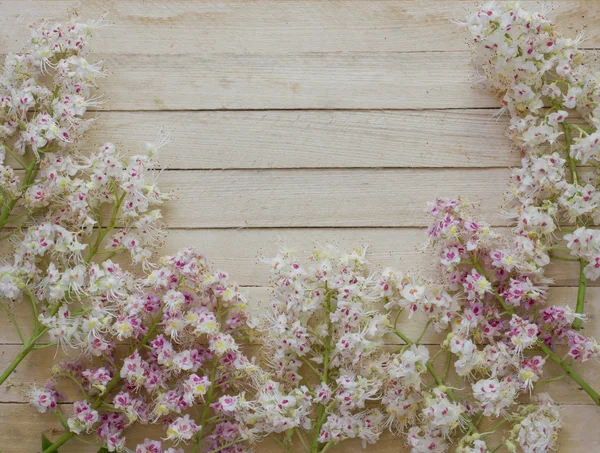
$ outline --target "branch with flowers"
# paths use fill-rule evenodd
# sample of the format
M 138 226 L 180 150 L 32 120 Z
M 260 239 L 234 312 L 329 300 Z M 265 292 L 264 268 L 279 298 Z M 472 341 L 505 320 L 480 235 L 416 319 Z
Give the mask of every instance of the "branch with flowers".
M 110 274 L 117 266 L 110 259 L 120 254 L 129 254 L 133 265 L 149 266 L 153 246 L 161 244 L 163 236 L 160 211 L 151 209 L 167 199 L 149 178 L 147 169 L 153 165 L 157 150 L 165 141 L 147 147 L 147 153 L 134 156 L 121 156 L 109 142 L 94 153 L 82 153 L 78 147 L 91 120 L 83 119 L 88 108 L 99 105 L 101 99 L 94 94 L 95 80 L 103 74 L 99 64 L 90 64 L 82 55 L 93 31 L 101 25 L 99 21 L 85 24 L 78 23 L 50 27 L 45 23 L 33 28 L 29 45 L 21 53 L 7 55 L 0 87 L 0 198 L 0 240 L 10 244 L 10 261 L 0 265 L 2 307 L 12 322 L 23 344 L 23 349 L 0 376 L 0 385 L 6 381 L 24 358 L 34 350 L 49 346 L 38 344 L 48 333 L 51 343 L 102 350 L 105 345 L 90 341 L 100 326 L 95 316 L 108 298 L 121 295 L 128 282 L 114 282 Z M 26 299 L 31 306 L 33 331 L 31 338 L 26 338 L 12 311 L 13 302 Z M 18 168 L 10 165 L 9 156 Z
M 273 297 L 271 309 L 260 327 L 264 332 L 264 352 L 272 378 L 258 387 L 253 401 L 239 401 L 235 407 L 235 417 L 256 433 L 256 440 L 269 435 L 285 451 L 291 451 L 293 444 L 299 444 L 308 453 L 324 453 L 345 439 L 360 438 L 364 445 L 375 443 L 383 429 L 383 417 L 379 409 L 369 404 L 378 400 L 382 382 L 377 372 L 378 360 L 383 348 L 383 338 L 387 331 L 388 320 L 386 314 L 378 312 L 377 307 L 382 300 L 376 276 L 370 273 L 364 257 L 366 251 L 358 249 L 346 254 L 332 247 L 315 250 L 310 258 L 313 265 L 306 269 L 290 250 L 284 250 L 270 262 Z
M 271 379 L 256 389 L 254 400 L 238 399 L 230 413 L 253 434 L 255 442 L 269 435 L 287 452 L 298 446 L 308 453 L 328 451 L 347 439 L 361 439 L 364 446 L 376 442 L 385 428 L 406 440 L 413 452 L 447 452 L 452 444 L 461 453 L 498 451 L 502 446 L 513 452 L 518 444 L 526 452 L 547 451 L 554 447 L 561 424 L 558 407 L 546 393 L 530 394 L 548 382 L 542 379 L 547 359 L 559 362 L 596 399 L 597 395 L 569 365 L 546 345 L 551 340 L 555 346 L 567 341 L 575 313 L 567 307 L 543 307 L 547 292 L 542 269 L 531 270 L 531 257 L 516 236 L 501 237 L 487 225 L 468 217 L 468 203 L 441 199 L 432 204 L 433 224 L 429 231 L 430 245 L 440 252 L 441 280 L 437 285 L 415 276 L 390 269 L 379 270 L 366 261 L 364 248 L 345 253 L 330 246 L 315 250 L 307 268 L 287 249 L 272 260 L 273 303 L 262 327 Z M 404 333 L 398 319 L 407 312 L 410 320 L 418 316 L 423 318 L 422 330 L 414 340 Z M 421 342 L 431 328 L 438 332 L 450 331 L 441 346 L 433 355 Z M 599 354 L 594 342 L 588 340 L 570 351 L 573 360 L 583 361 Z M 390 350 L 384 340 L 395 335 L 404 345 Z M 487 445 L 499 435 L 505 436 L 493 449 Z
M 550 260 L 573 261 L 579 264 L 579 286 L 576 304 L 576 313 L 584 314 L 587 280 L 596 280 L 600 275 L 600 233 L 596 227 L 600 221 L 600 194 L 598 190 L 596 172 L 600 167 L 600 133 L 597 128 L 600 124 L 599 84 L 595 73 L 585 62 L 585 53 L 577 47 L 584 37 L 582 33 L 574 39 L 566 38 L 555 32 L 553 24 L 542 12 L 529 12 L 519 7 L 518 3 L 510 3 L 486 5 L 467 19 L 465 25 L 471 36 L 474 61 L 488 87 L 500 98 L 503 108 L 511 117 L 508 133 L 523 155 L 521 168 L 514 169 L 512 189 L 513 206 L 512 217 L 516 220 L 515 233 L 532 239 L 540 264 L 547 264 Z M 576 317 L 574 323 L 574 328 L 581 328 L 582 318 Z M 581 165 L 590 165 L 589 171 L 582 171 Z M 573 228 L 559 226 L 566 223 Z
M 182 249 L 175 255 L 162 258 L 159 267 L 136 281 L 128 293 L 106 300 L 93 341 L 104 344 L 104 349 L 90 351 L 82 357 L 63 362 L 54 367 L 54 377 L 43 387 L 32 391 L 32 404 L 41 412 L 53 412 L 65 428 L 66 432 L 45 449 L 42 453 L 52 453 L 73 438 L 114 451 L 124 451 L 126 443 L 125 430 L 140 424 L 164 425 L 165 433 L 163 439 L 177 445 L 182 442 L 192 443 L 194 452 L 237 452 L 237 444 L 247 438 L 243 428 L 229 416 L 229 408 L 234 398 L 243 398 L 243 390 L 265 380 L 264 371 L 239 351 L 239 342 L 246 340 L 245 317 L 246 299 L 223 271 L 210 272 L 204 257 L 189 249 Z M 60 396 L 53 386 L 61 379 L 67 379 L 76 383 L 84 398 L 74 403 L 72 415 L 66 419 L 57 403 Z M 163 452 L 161 440 L 147 439 L 136 447 L 136 452 Z M 125 282 L 131 277 L 116 267 L 111 275 L 118 282 Z M 85 434 L 96 433 L 97 440 L 90 441 Z M 175 452 L 180 450 L 169 448 L 166 452 Z

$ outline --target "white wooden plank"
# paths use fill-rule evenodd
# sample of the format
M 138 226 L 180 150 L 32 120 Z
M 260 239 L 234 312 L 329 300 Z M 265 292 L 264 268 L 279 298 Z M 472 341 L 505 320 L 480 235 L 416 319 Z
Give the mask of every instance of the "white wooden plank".
M 101 81 L 100 88 L 106 95 L 105 109 L 114 110 L 283 109 L 400 109 L 498 107 L 498 101 L 487 91 L 471 88 L 474 72 L 469 52 L 427 52 L 423 53 L 363 53 L 259 55 L 220 54 L 216 55 L 189 54 L 173 55 L 116 55 L 96 54 L 95 58 L 104 60 L 106 67 L 112 74 L 108 81 Z
M 493 167 L 519 165 L 519 152 L 513 148 L 504 134 L 508 123 L 507 117 L 493 118 L 493 110 L 444 110 L 440 111 L 322 111 L 166 112 L 100 112 L 83 145 L 86 149 L 95 148 L 106 141 L 114 141 L 126 153 L 138 153 L 145 142 L 155 139 L 157 129 L 161 127 L 172 132 L 173 143 L 161 151 L 161 166 L 180 169 L 279 168 L 406 167 Z M 485 136 L 485 147 L 481 143 Z
M 429 226 L 430 218 L 426 211 L 427 203 L 438 197 L 461 197 L 480 207 L 475 212 L 493 225 L 506 225 L 505 216 L 500 208 L 509 178 L 509 170 L 504 168 L 460 169 L 405 169 L 355 169 L 195 170 L 177 170 L 148 174 L 147 181 L 158 181 L 161 191 L 175 196 L 162 209 L 166 225 L 170 228 L 224 228 L 329 227 L 404 227 Z
M 462 20 L 474 5 L 474 1 L 434 0 L 350 0 L 342 1 L 264 0 L 260 1 L 228 0 L 215 1 L 173 0 L 166 2 L 159 0 L 122 0 L 118 1 L 96 0 L 74 1 L 4 0 L 2 4 L 3 13 L 0 17 L 0 47 L 16 52 L 27 35 L 26 24 L 43 19 L 64 20 L 73 8 L 82 19 L 96 18 L 109 9 L 109 19 L 115 25 L 99 32 L 92 45 L 93 50 L 111 53 L 141 54 L 208 53 L 265 53 L 387 51 L 401 52 L 466 50 L 466 35 L 452 23 L 451 19 Z M 578 30 L 586 28 L 588 39 L 584 45 L 590 47 L 599 47 L 600 35 L 596 27 L 585 27 L 600 19 L 600 7 L 594 0 L 572 1 L 561 1 L 546 2 L 552 6 L 550 16 L 555 18 L 561 31 L 573 37 Z M 525 1 L 523 6 L 537 8 L 537 1 Z
M 109 7 L 114 27 L 101 30 L 91 49 L 100 53 L 113 77 L 105 83 L 109 110 L 318 109 L 432 109 L 496 107 L 497 102 L 479 89 L 471 89 L 471 67 L 464 33 L 448 20 L 462 17 L 474 6 L 472 1 L 428 0 L 264 1 L 224 0 L 215 3 L 186 0 L 61 1 L 1 0 L 0 5 L 0 51 L 18 50 L 26 35 L 25 24 L 39 18 L 63 19 L 68 8 L 75 6 L 82 18 L 96 17 Z M 516 165 L 519 158 L 502 135 L 506 121 L 487 121 L 491 111 L 454 111 L 431 112 L 355 111 L 333 112 L 132 112 L 100 113 L 99 128 L 90 133 L 91 142 L 114 140 L 133 153 L 137 144 L 152 138 L 158 124 L 174 130 L 176 142 L 162 160 L 168 167 L 180 169 L 354 167 L 476 167 Z M 424 224 L 423 203 L 438 194 L 465 195 L 482 203 L 489 221 L 505 224 L 498 211 L 508 172 L 504 170 L 455 171 L 363 170 L 293 171 L 165 172 L 162 176 L 163 187 L 180 189 L 166 216 L 168 225 L 183 228 L 372 226 L 376 227 L 419 226 Z M 217 265 L 246 285 L 266 285 L 269 269 L 258 262 L 259 255 L 273 255 L 278 234 L 289 245 L 307 249 L 313 241 L 337 241 L 343 246 L 372 243 L 372 261 L 427 272 L 432 259 L 415 249 L 422 241 L 422 230 L 401 228 L 367 229 L 302 228 L 279 230 L 173 230 L 166 251 L 187 245 L 198 246 Z M 41 416 L 22 404 L 1 404 L 0 409 L 0 441 L 11 453 L 39 451 L 39 430 L 55 438 L 53 416 Z M 564 452 L 600 451 L 600 433 L 585 428 L 599 416 L 598 408 L 588 406 L 564 406 L 566 428 L 561 437 Z M 49 349 L 30 356 L 0 395 L 0 401 L 24 401 L 23 391 L 35 380 L 42 384 L 55 353 Z M 593 0 L 553 2 L 560 28 L 569 35 L 600 18 L 600 4 Z M 550 384 L 547 389 L 561 402 L 589 405 L 588 397 L 567 379 Z M 576 268 L 564 263 L 549 270 L 559 284 L 576 284 Z M 599 288 L 589 288 L 587 303 L 592 320 L 586 332 L 597 333 Z M 375 449 L 380 452 L 408 452 L 403 443 L 387 435 Z M 552 288 L 552 303 L 573 303 L 575 288 Z M 267 289 L 248 287 L 253 311 L 263 310 Z M 4 317 L 0 322 L 0 343 L 17 341 Z M 600 46 L 600 31 L 588 26 L 586 47 Z M 1 345 L 0 369 L 18 349 L 16 345 Z M 98 450 L 74 441 L 60 452 L 90 452 Z M 416 335 L 423 324 L 417 322 L 406 324 L 407 333 Z M 595 364 L 586 365 L 584 374 L 596 383 Z M 158 430 L 152 428 L 133 437 L 159 437 Z M 344 443 L 344 452 L 362 451 L 358 443 Z M 268 442 L 256 450 L 267 453 L 280 450 Z M 23 306 L 16 311 L 23 325 L 29 319 Z M 424 338 L 429 344 L 440 341 L 433 333 Z
M 481 214 L 493 225 L 502 225 L 506 222 L 498 207 L 502 204 L 509 173 L 509 169 L 473 169 L 468 171 L 445 169 L 426 169 L 328 170 L 289 170 L 178 171 L 163 172 L 159 179 L 162 189 L 176 193 L 177 199 L 165 206 L 166 224 L 171 228 L 282 227 L 319 227 L 366 226 L 383 227 L 406 226 L 426 226 L 430 221 L 425 211 L 426 203 L 439 196 L 461 196 L 474 203 L 481 203 Z

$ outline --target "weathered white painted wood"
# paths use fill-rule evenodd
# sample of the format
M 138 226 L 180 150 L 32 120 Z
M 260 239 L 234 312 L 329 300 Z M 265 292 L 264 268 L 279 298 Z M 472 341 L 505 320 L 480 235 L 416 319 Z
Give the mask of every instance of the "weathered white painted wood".
M 341 227 L 408 227 L 429 226 L 430 218 L 426 211 L 427 203 L 438 197 L 460 197 L 474 204 L 476 215 L 497 226 L 506 225 L 506 217 L 499 208 L 503 203 L 510 172 L 507 168 L 455 169 L 405 169 L 303 169 L 295 171 L 283 170 L 200 170 L 155 172 L 154 176 L 163 192 L 173 194 L 175 198 L 163 206 L 164 221 L 169 228 L 230 228 Z
M 100 30 L 92 45 L 93 50 L 118 54 L 242 53 L 349 52 L 381 52 L 450 51 L 466 49 L 466 38 L 450 19 L 463 19 L 473 7 L 474 1 L 434 0 L 354 0 L 336 1 L 268 0 L 253 2 L 241 0 L 227 0 L 204 2 L 192 0 L 149 1 L 133 0 L 80 0 L 74 1 L 4 0 L 0 5 L 0 47 L 16 52 L 27 35 L 26 24 L 42 19 L 63 20 L 69 16 L 69 10 L 75 10 L 82 19 L 95 18 L 109 10 L 108 20 L 114 23 L 111 29 Z M 588 47 L 599 47 L 600 35 L 596 27 L 591 26 L 600 19 L 600 7 L 595 0 L 545 2 L 552 6 L 550 16 L 556 18 L 560 30 L 571 37 L 585 27 L 588 40 L 584 43 Z M 537 7 L 537 1 L 523 1 L 526 6 Z
M 474 89 L 472 85 L 474 72 L 469 52 L 383 53 L 305 53 L 278 55 L 250 55 L 228 54 L 128 55 L 96 54 L 94 58 L 104 60 L 106 69 L 111 72 L 110 82 L 102 81 L 99 85 L 106 96 L 105 109 L 114 110 L 289 109 L 407 109 L 497 107 L 499 103 L 492 95 L 480 88 Z
M 217 227 L 313 227 L 369 226 L 382 227 L 405 226 L 426 226 L 430 221 L 425 211 L 426 203 L 438 196 L 461 196 L 474 203 L 481 203 L 482 216 L 495 225 L 505 225 L 505 219 L 498 207 L 503 203 L 503 196 L 509 175 L 509 169 L 474 169 L 467 172 L 456 169 L 410 169 L 344 170 L 338 169 L 289 171 L 285 170 L 255 171 L 251 170 L 227 171 L 171 171 L 162 173 L 159 179 L 162 190 L 172 190 L 178 198 L 164 207 L 168 227 L 204 228 Z
M 144 143 L 155 139 L 158 127 L 172 132 L 173 143 L 161 150 L 160 163 L 163 167 L 181 169 L 280 168 L 412 167 L 494 167 L 519 165 L 520 153 L 512 148 L 504 133 L 508 123 L 507 117 L 493 118 L 494 110 L 445 110 L 441 111 L 316 111 L 170 112 L 99 112 L 83 146 L 87 149 L 95 148 L 106 141 L 114 141 L 125 153 L 139 153 Z

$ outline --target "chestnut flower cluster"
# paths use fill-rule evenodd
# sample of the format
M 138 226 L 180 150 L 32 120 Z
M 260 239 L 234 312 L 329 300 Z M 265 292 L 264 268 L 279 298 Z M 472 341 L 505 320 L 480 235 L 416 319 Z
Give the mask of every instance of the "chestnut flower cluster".
M 482 72 L 488 85 L 500 98 L 504 109 L 510 114 L 511 119 L 508 133 L 523 155 L 521 167 L 514 170 L 511 191 L 515 206 L 512 215 L 516 221 L 515 233 L 532 239 L 539 264 L 547 264 L 551 258 L 579 262 L 581 281 L 597 279 L 600 275 L 600 231 L 596 228 L 600 221 L 600 192 L 597 186 L 597 170 L 600 166 L 600 89 L 596 74 L 585 61 L 585 55 L 578 47 L 583 37 L 582 33 L 574 39 L 566 38 L 555 32 L 553 24 L 543 13 L 525 11 L 515 2 L 487 4 L 467 18 L 466 26 L 471 35 L 475 64 Z M 579 291 L 576 310 L 580 315 L 584 312 L 585 286 L 582 282 Z M 569 232 L 564 237 L 564 243 L 556 238 L 559 232 Z M 589 171 L 578 171 L 580 165 L 591 165 Z M 574 225 L 573 229 L 560 228 L 565 222 Z M 581 327 L 581 322 L 577 319 L 574 326 Z
M 48 332 L 51 342 L 75 347 L 101 354 L 106 346 L 97 335 L 111 316 L 104 307 L 123 297 L 133 284 L 133 276 L 110 260 L 117 255 L 129 255 L 131 265 L 151 266 L 152 248 L 163 243 L 161 212 L 156 208 L 168 198 L 157 187 L 155 179 L 147 170 L 154 166 L 158 149 L 167 142 L 162 135 L 156 144 L 148 144 L 144 154 L 123 157 L 111 143 L 104 144 L 95 152 L 81 152 L 78 145 L 90 121 L 83 118 L 88 108 L 99 104 L 99 98 L 94 93 L 96 79 L 103 75 L 99 65 L 89 63 L 82 55 L 93 31 L 100 23 L 34 26 L 29 44 L 22 53 L 7 55 L 0 85 L 0 217 L 1 241 L 7 241 L 9 258 L 0 265 L 0 291 L 1 305 L 15 326 L 24 348 L 0 377 L 1 385 L 23 359 L 36 348 L 39 340 Z M 32 308 L 34 329 L 30 339 L 25 338 L 11 309 L 12 302 L 27 299 Z
M 265 358 L 270 376 L 245 394 L 227 400 L 228 409 L 237 422 L 247 427 L 247 439 L 255 443 L 270 435 L 286 452 L 299 445 L 308 453 L 326 452 L 345 439 L 360 439 L 364 446 L 377 441 L 386 428 L 407 441 L 412 453 L 446 453 L 453 444 L 460 453 L 490 452 L 489 435 L 501 431 L 504 437 L 501 444 L 514 452 L 518 444 L 525 453 L 547 452 L 555 447 L 561 421 L 557 406 L 545 392 L 531 397 L 533 389 L 542 386 L 546 361 L 556 361 L 581 385 L 596 395 L 566 361 L 558 357 L 551 347 L 571 343 L 573 319 L 577 316 L 569 307 L 545 306 L 548 279 L 519 238 L 501 236 L 484 223 L 468 216 L 468 204 L 457 200 L 440 199 L 431 204 L 433 223 L 428 232 L 430 247 L 438 251 L 442 280 L 438 284 L 388 268 L 380 271 L 366 261 L 364 248 L 345 253 L 330 246 L 314 250 L 309 267 L 300 262 L 292 251 L 286 249 L 271 261 L 273 296 L 272 307 L 262 324 Z M 582 361 L 599 356 L 594 341 L 585 338 L 586 353 L 577 354 L 581 349 L 571 348 L 570 361 Z M 423 328 L 417 338 L 410 338 L 399 324 L 402 315 Z M 432 331 L 446 335 L 439 348 L 427 348 L 421 341 Z M 402 346 L 393 347 L 395 334 Z
M 164 428 L 163 438 L 175 447 L 163 449 L 161 440 L 147 439 L 136 447 L 136 452 L 180 452 L 176 447 L 181 442 L 192 442 L 197 452 L 202 441 L 206 450 L 227 453 L 240 453 L 246 451 L 238 442 L 247 438 L 246 429 L 231 417 L 231 401 L 238 397 L 239 390 L 265 380 L 262 370 L 242 353 L 239 345 L 246 337 L 246 299 L 223 271 L 210 271 L 204 257 L 188 248 L 161 259 L 159 266 L 114 297 L 106 299 L 88 314 L 80 316 L 81 323 L 95 327 L 87 331 L 101 347 L 90 349 L 86 355 L 60 363 L 53 368 L 53 379 L 43 388 L 33 388 L 31 395 L 32 404 L 41 412 L 53 412 L 65 426 L 66 432 L 43 452 L 52 453 L 72 438 L 93 432 L 108 451 L 127 451 L 125 431 L 136 424 L 156 424 Z M 85 398 L 74 403 L 72 414 L 65 419 L 57 403 L 60 396 L 53 386 L 60 378 L 74 381 Z M 118 277 L 122 271 L 113 264 L 110 274 Z
M 463 451 L 471 451 L 468 443 L 474 440 L 483 441 L 478 428 L 482 419 L 501 419 L 500 424 L 513 423 L 513 427 L 505 443 L 510 451 L 516 441 L 526 453 L 549 451 L 554 447 L 560 424 L 560 416 L 548 395 L 540 396 L 540 404 L 528 406 L 526 418 L 523 414 L 522 397 L 531 394 L 533 389 L 545 383 L 543 379 L 545 364 L 549 361 L 555 362 L 598 403 L 598 395 L 572 367 L 572 363 L 600 357 L 600 351 L 594 339 L 582 337 L 572 326 L 574 320 L 584 318 L 568 306 L 547 305 L 549 279 L 544 277 L 544 266 L 539 263 L 532 240 L 527 237 L 510 233 L 504 236 L 498 233 L 487 224 L 470 215 L 468 203 L 460 200 L 438 199 L 429 205 L 433 222 L 427 233 L 429 245 L 438 252 L 442 280 L 445 287 L 457 305 L 451 331 L 441 346 L 448 355 L 445 376 L 452 365 L 457 376 L 467 381 L 471 394 L 461 401 L 466 426 L 470 426 L 469 433 L 458 442 Z M 440 451 L 446 451 L 441 447 L 445 432 L 431 433 L 431 429 L 421 428 L 427 439 L 440 444 Z M 568 360 L 555 352 L 557 345 L 570 347 Z M 538 423 L 522 423 L 533 418 L 535 414 L 545 414 Z
M 378 373 L 379 361 L 388 324 L 387 315 L 377 310 L 384 297 L 380 288 L 381 279 L 367 267 L 364 248 L 346 253 L 329 246 L 322 249 L 316 249 L 310 257 L 310 266 L 305 266 L 291 250 L 284 250 L 271 260 L 272 305 L 260 328 L 264 331 L 264 351 L 272 378 L 257 388 L 255 400 L 242 402 L 236 407 L 239 419 L 252 426 L 257 438 L 270 434 L 287 451 L 294 441 L 301 443 L 306 450 L 314 453 L 324 452 L 345 439 L 360 438 L 364 445 L 376 442 L 384 428 L 382 412 L 369 403 L 379 400 L 383 382 Z

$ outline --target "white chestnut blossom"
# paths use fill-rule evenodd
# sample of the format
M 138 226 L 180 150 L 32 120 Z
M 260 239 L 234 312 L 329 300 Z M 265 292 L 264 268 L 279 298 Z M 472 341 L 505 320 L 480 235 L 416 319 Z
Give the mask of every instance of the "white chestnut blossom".
M 130 284 L 120 286 L 120 266 L 106 261 L 100 266 L 92 266 L 94 279 L 106 296 L 95 299 L 93 310 L 76 317 L 68 314 L 66 306 L 60 309 L 58 319 L 65 320 L 52 327 L 87 343 L 89 353 L 53 366 L 54 381 L 65 378 L 78 383 L 84 399 L 75 403 L 73 415 L 67 420 L 72 435 L 95 432 L 99 441 L 110 451 L 122 451 L 126 443 L 126 432 L 136 424 L 161 424 L 165 431 L 162 439 L 173 444 L 204 441 L 206 451 L 222 450 L 231 453 L 244 451 L 243 442 L 253 435 L 253 428 L 231 420 L 230 416 L 242 407 L 244 391 L 267 381 L 267 374 L 240 351 L 239 343 L 247 338 L 246 313 L 247 299 L 223 271 L 211 271 L 204 256 L 186 247 L 171 256 L 164 256 L 151 271 L 133 281 L 131 276 L 124 277 Z M 31 403 L 41 412 L 51 411 L 61 417 L 57 401 L 60 396 L 49 383 L 45 388 L 31 391 Z M 147 440 L 137 448 L 142 451 L 156 444 L 162 448 L 162 442 Z M 195 406 L 201 406 L 199 417 L 184 413 Z M 215 323 L 209 330 L 197 328 L 208 322 Z M 108 278 L 115 280 L 111 285 L 99 283 Z

